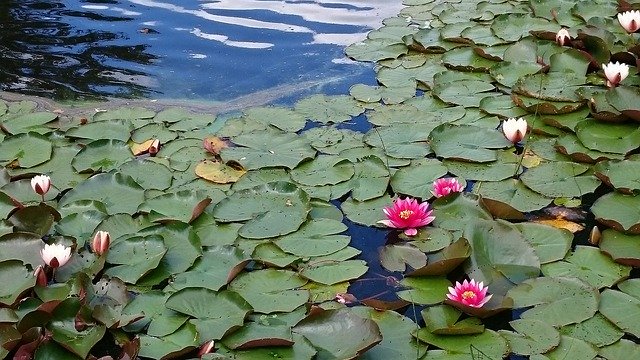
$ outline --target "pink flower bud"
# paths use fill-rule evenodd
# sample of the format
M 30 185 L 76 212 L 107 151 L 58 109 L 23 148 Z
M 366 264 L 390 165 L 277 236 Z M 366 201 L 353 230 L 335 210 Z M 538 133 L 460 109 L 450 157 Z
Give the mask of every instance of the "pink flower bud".
M 160 147 L 160 142 L 158 139 L 154 139 L 148 150 L 148 152 L 151 156 L 155 156 L 158 152 Z
M 210 340 L 202 345 L 199 349 L 198 353 L 198 357 L 200 357 L 200 358 L 204 355 L 212 352 L 213 349 L 215 344 L 213 340 Z
M 34 274 L 35 278 L 36 276 L 36 284 L 43 287 L 47 286 L 48 281 L 47 278 L 44 268 L 41 264 L 35 269 Z
M 93 252 L 99 256 L 102 256 L 108 250 L 110 243 L 110 236 L 109 232 L 103 231 L 97 231 L 92 241 L 92 246 Z
M 571 40 L 571 36 L 566 28 L 562 28 L 557 33 L 555 38 L 557 43 L 561 46 L 563 46 Z
M 42 196 L 43 196 L 49 191 L 51 184 L 51 180 L 49 176 L 45 175 L 37 175 L 31 179 L 31 185 L 34 191 L 38 194 Z

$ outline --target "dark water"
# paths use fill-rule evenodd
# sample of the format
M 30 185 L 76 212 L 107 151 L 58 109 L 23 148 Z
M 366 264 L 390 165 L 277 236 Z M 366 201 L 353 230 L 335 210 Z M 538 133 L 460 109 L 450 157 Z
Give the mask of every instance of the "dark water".
M 344 46 L 364 38 L 366 32 L 381 25 L 382 19 L 397 14 L 401 6 L 401 0 L 327 0 L 305 1 L 263 0 L 91 0 L 1 0 L 0 8 L 0 87 L 5 90 L 68 100 L 102 97 L 140 97 L 223 101 L 280 85 L 307 82 L 305 92 L 344 93 L 352 83 L 373 81 L 370 65 L 350 63 L 343 55 Z

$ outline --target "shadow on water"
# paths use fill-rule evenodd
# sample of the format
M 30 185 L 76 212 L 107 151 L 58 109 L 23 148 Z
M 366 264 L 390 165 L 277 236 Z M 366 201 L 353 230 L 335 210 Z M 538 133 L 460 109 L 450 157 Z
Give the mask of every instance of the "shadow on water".
M 0 83 L 3 90 L 43 96 L 58 99 L 97 99 L 108 96 L 129 97 L 141 97 L 148 96 L 153 92 L 145 82 L 149 81 L 148 75 L 138 68 L 152 64 L 156 57 L 147 52 L 147 44 L 127 44 L 125 40 L 126 36 L 115 31 L 77 27 L 70 24 L 67 19 L 73 19 L 79 23 L 87 20 L 104 22 L 114 24 L 114 29 L 118 28 L 117 24 L 131 19 L 121 16 L 105 16 L 94 13 L 82 12 L 69 10 L 62 1 L 14 0 L 5 0 L 0 3 L 0 59 L 2 66 L 0 73 Z

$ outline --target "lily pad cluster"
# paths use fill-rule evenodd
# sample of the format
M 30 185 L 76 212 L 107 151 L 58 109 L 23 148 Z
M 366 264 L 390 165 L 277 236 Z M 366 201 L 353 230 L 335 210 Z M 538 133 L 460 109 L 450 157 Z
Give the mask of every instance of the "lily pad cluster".
M 317 95 L 298 101 L 292 108 L 267 106 L 216 117 L 172 107 L 158 112 L 143 108 L 121 108 L 69 116 L 64 109 L 42 109 L 32 102 L 0 102 L 0 277 L 5 285 L 0 291 L 0 356 L 78 359 L 112 358 L 299 359 L 498 359 L 512 354 L 537 359 L 633 359 L 638 355 L 640 283 L 632 273 L 640 264 L 640 181 L 637 151 L 640 143 L 636 37 L 618 24 L 616 13 L 636 6 L 612 1 L 459 1 L 405 0 L 406 9 L 345 51 L 353 60 L 375 62 L 377 86 L 355 84 L 348 95 Z M 430 202 L 435 220 L 412 237 L 382 226 L 383 210 L 397 198 L 411 197 Z M 479 308 L 447 299 L 448 288 L 469 278 L 488 286 L 491 300 Z M 387 271 L 385 293 L 392 293 L 392 300 L 349 293 L 351 284 L 377 276 L 370 270 L 381 266 Z M 71 247 L 71 260 L 40 278 L 41 248 L 54 243 Z M 531 134 L 516 146 L 500 132 L 500 121 L 515 117 L 527 119 Z M 607 87 L 601 68 L 611 60 L 632 64 L 632 74 L 615 87 Z M 468 192 L 433 198 L 432 182 L 446 176 L 465 180 Z M 381 246 L 354 247 L 355 227 L 371 227 Z M 52 187 L 44 194 L 34 193 L 29 180 L 40 173 L 50 176 Z M 99 230 L 110 234 L 109 249 L 96 253 L 90 241 Z M 571 38 L 560 46 L 554 37 L 561 28 L 567 28 Z M 503 327 L 491 319 L 511 319 Z M 592 213 L 598 227 L 586 221 Z

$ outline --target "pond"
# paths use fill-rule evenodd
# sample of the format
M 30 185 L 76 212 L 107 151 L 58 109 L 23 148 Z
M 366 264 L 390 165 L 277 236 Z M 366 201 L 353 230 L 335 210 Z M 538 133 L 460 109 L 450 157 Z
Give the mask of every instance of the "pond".
M 584 1 L 408 0 L 379 26 L 349 19 L 373 11 L 382 14 L 386 4 L 363 1 L 224 1 L 178 2 L 102 0 L 70 4 L 29 2 L 29 12 L 12 12 L 13 17 L 36 13 L 52 26 L 24 26 L 23 33 L 32 34 L 27 51 L 8 51 L 15 90 L 57 98 L 86 100 L 95 96 L 123 96 L 103 102 L 62 102 L 0 91 L 0 325 L 0 357 L 47 359 L 245 359 L 423 359 L 436 360 L 515 359 L 614 360 L 640 357 L 640 91 L 637 5 L 611 0 Z M 225 89 L 211 87 L 205 95 L 191 92 L 209 83 L 210 67 L 226 67 L 230 79 Z M 81 75 L 93 60 L 99 76 L 56 79 L 57 63 L 74 75 L 74 60 Z M 182 80 L 161 65 L 211 64 Z M 178 51 L 161 40 L 166 33 L 187 37 Z M 45 34 L 78 35 L 76 48 Z M 72 15 L 74 26 L 60 25 L 57 14 Z M 261 66 L 254 88 L 242 80 L 254 78 L 252 64 Z M 105 34 L 106 47 L 82 35 Z M 235 61 L 221 61 L 224 52 L 239 50 Z M 291 78 L 269 77 L 267 73 L 277 67 Z M 18 50 L 24 43 L 16 36 L 6 42 Z M 275 65 L 265 65 L 272 51 L 279 52 Z M 287 36 L 298 51 L 285 52 Z M 356 41 L 338 51 L 343 37 Z M 325 57 L 326 65 L 315 64 L 314 56 Z M 333 70 L 347 69 L 333 82 Z
M 347 59 L 343 53 L 344 46 L 363 39 L 368 31 L 381 25 L 382 19 L 397 14 L 401 6 L 401 1 L 359 0 L 301 2 L 246 0 L 204 1 L 193 0 L 175 1 L 137 0 L 103 1 L 71 1 L 7 0 L 0 3 L 1 53 L 0 81 L 4 90 L 69 100 L 99 97 L 148 97 L 152 98 L 224 101 L 271 88 L 279 96 L 316 93 L 345 93 L 353 82 L 371 81 L 370 67 Z

